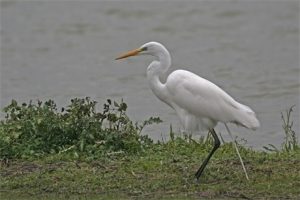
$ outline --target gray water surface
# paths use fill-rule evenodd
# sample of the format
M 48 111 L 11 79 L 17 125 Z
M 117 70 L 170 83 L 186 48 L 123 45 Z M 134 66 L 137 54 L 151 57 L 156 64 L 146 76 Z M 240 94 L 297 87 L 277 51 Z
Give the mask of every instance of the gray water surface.
M 185 2 L 159 1 L 144 2 L 134 1 L 111 2 L 105 1 L 47 1 L 43 2 L 33 1 L 1 1 L 1 108 L 14 99 L 21 101 L 54 99 L 59 105 L 63 106 L 69 103 L 70 98 L 89 96 L 98 101 L 100 109 L 107 98 L 119 100 L 123 98 L 129 107 L 128 113 L 132 119 L 138 121 L 153 116 L 158 116 L 165 122 L 148 128 L 143 132 L 155 139 L 167 139 L 170 123 L 177 132 L 180 127 L 175 112 L 157 99 L 150 90 L 146 78 L 146 67 L 152 61 L 152 57 L 137 57 L 119 61 L 113 60 L 119 54 L 137 47 L 149 41 L 158 41 L 164 44 L 170 51 L 173 63 L 171 71 L 179 68 L 189 70 L 216 83 L 239 101 L 255 109 L 262 126 L 255 132 L 231 126 L 235 135 L 248 141 L 246 145 L 259 148 L 270 143 L 280 146 L 284 138 L 280 113 L 296 104 L 293 114 L 294 128 L 299 137 L 299 96 L 300 92 L 299 69 L 299 1 L 213 1 L 189 1 Z M 217 129 L 227 141 L 229 139 L 221 123 Z

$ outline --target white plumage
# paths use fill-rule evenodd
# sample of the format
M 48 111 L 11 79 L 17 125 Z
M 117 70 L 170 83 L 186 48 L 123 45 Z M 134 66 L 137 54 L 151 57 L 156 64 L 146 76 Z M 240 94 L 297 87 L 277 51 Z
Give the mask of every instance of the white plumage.
M 186 130 L 193 131 L 198 130 L 197 124 L 199 125 L 201 130 L 204 130 L 212 128 L 220 121 L 225 123 L 230 122 L 252 129 L 259 127 L 259 122 L 256 117 L 254 112 L 249 107 L 239 103 L 236 101 L 224 91 L 215 84 L 188 71 L 182 70 L 176 70 L 168 76 L 165 86 L 169 96 L 166 100 L 175 110 L 182 124 Z
M 247 106 L 241 104 L 236 101 L 222 89 L 213 83 L 191 72 L 184 70 L 176 70 L 169 75 L 165 83 L 162 83 L 159 78 L 160 75 L 166 72 L 171 65 L 171 58 L 169 53 L 165 47 L 159 43 L 155 42 L 149 42 L 138 48 L 139 54 L 148 54 L 153 56 L 157 59 L 151 63 L 147 69 L 147 76 L 150 87 L 155 95 L 161 100 L 173 108 L 176 112 L 184 129 L 189 132 L 193 132 L 197 130 L 204 130 L 214 128 L 218 122 L 229 123 L 227 122 L 232 122 L 250 129 L 255 129 L 259 126 L 259 122 L 256 117 L 254 112 Z
M 200 177 L 207 163 L 214 152 L 218 148 L 220 144 L 218 137 L 213 129 L 219 121 L 224 123 L 229 134 L 233 138 L 226 124 L 227 123 L 234 123 L 253 130 L 259 127 L 259 122 L 255 114 L 251 108 L 236 101 L 222 89 L 213 83 L 191 72 L 184 70 L 176 70 L 169 75 L 165 83 L 161 83 L 159 76 L 165 73 L 171 65 L 171 57 L 167 49 L 162 44 L 155 42 L 150 42 L 143 45 L 139 48 L 126 53 L 116 59 L 120 59 L 137 55 L 151 55 L 155 57 L 155 60 L 147 67 L 147 78 L 151 89 L 156 96 L 175 110 L 185 131 L 192 132 L 199 130 L 199 129 L 204 130 L 208 129 L 212 134 L 215 140 L 215 147 L 201 166 L 196 174 L 197 179 Z M 237 146 L 235 146 L 247 177 L 248 178 L 244 165 L 238 151 Z

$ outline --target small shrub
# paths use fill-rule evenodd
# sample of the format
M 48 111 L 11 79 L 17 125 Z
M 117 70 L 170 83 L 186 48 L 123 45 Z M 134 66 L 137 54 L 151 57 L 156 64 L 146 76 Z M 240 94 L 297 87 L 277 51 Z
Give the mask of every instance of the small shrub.
M 2 159 L 7 158 L 20 158 L 36 156 L 41 156 L 52 153 L 63 153 L 70 152 L 77 155 L 84 154 L 100 154 L 115 151 L 123 151 L 127 153 L 133 153 L 140 152 L 149 145 L 153 141 L 147 137 L 140 134 L 144 126 L 161 122 L 160 118 L 151 118 L 145 121 L 141 125 L 137 123 L 133 123 L 126 114 L 127 104 L 122 101 L 119 103 L 108 99 L 103 108 L 102 112 L 96 112 L 96 101 L 92 101 L 89 97 L 81 99 L 76 98 L 71 100 L 71 104 L 64 108 L 58 109 L 54 101 L 50 100 L 44 102 L 39 101 L 35 104 L 31 101 L 28 103 L 19 104 L 14 100 L 2 110 L 6 113 L 5 119 L 0 122 L 0 156 Z

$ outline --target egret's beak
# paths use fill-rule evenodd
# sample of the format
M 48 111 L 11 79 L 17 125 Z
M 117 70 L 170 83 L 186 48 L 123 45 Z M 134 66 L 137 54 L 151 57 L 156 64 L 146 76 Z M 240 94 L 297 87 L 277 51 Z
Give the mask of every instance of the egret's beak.
M 125 53 L 116 58 L 115 60 L 117 60 L 132 56 L 138 55 L 142 50 L 141 48 L 137 48 L 139 49 L 135 49 L 131 51 Z

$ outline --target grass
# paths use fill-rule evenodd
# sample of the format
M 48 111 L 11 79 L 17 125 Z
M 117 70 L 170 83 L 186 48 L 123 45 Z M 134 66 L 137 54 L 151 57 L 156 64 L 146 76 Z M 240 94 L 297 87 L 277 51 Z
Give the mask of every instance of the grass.
M 189 137 L 175 137 L 171 132 L 171 140 L 166 142 L 159 142 L 155 143 L 138 135 L 144 126 L 159 121 L 156 117 L 148 120 L 140 125 L 132 123 L 130 131 L 135 137 L 123 136 L 124 132 L 123 128 L 128 129 L 128 120 L 125 126 L 114 127 L 120 117 L 126 116 L 112 110 L 105 113 L 116 113 L 115 122 L 107 123 L 96 131 L 103 132 L 114 129 L 114 134 L 121 134 L 123 137 L 117 137 L 114 141 L 123 140 L 129 145 L 133 145 L 135 151 L 128 151 L 128 147 L 122 143 L 116 143 L 114 148 L 103 147 L 112 138 L 102 135 L 101 143 L 86 142 L 85 148 L 81 149 L 80 137 L 74 142 L 60 148 L 54 145 L 56 139 L 48 140 L 54 144 L 49 146 L 55 150 L 44 149 L 46 153 L 30 154 L 31 150 L 37 148 L 15 139 L 14 141 L 6 139 L 2 143 L 9 141 L 13 145 L 18 146 L 24 153 L 19 152 L 15 149 L 0 152 L 2 160 L 0 167 L 0 199 L 200 199 L 300 199 L 300 150 L 298 142 L 292 142 L 297 137 L 286 137 L 281 149 L 273 150 L 270 146 L 268 151 L 262 152 L 239 146 L 240 153 L 243 158 L 249 175 L 250 181 L 246 179 L 232 143 L 223 144 L 212 158 L 199 182 L 195 181 L 194 174 L 213 146 L 210 137 L 206 140 L 200 139 L 196 141 Z M 8 137 L 6 130 L 11 130 L 13 125 L 11 118 L 6 118 L 0 127 L 1 138 Z M 286 134 L 293 133 L 291 123 L 291 111 L 283 116 L 284 124 L 291 128 L 282 130 Z M 19 126 L 24 118 L 20 118 L 17 124 Z M 38 116 L 31 116 L 31 122 Z M 27 131 L 19 134 L 25 134 L 28 140 Z M 94 136 L 93 129 L 95 128 L 89 130 Z M 116 103 L 117 108 L 120 103 Z
M 223 145 L 212 159 L 199 183 L 195 182 L 194 173 L 210 149 L 210 145 L 199 144 L 192 142 L 180 141 L 179 140 L 163 144 L 157 144 L 142 155 L 126 155 L 121 153 L 100 158 L 96 160 L 76 160 L 55 155 L 36 160 L 13 160 L 6 164 L 1 166 L 1 181 L 0 185 L 2 198 L 23 199 L 35 197 L 39 199 L 58 198 L 99 198 L 108 199 L 122 198 L 154 199 L 183 198 L 187 199 L 206 198 L 237 198 L 256 199 L 263 198 L 274 199 L 289 198 L 296 199 L 300 198 L 300 152 L 288 153 L 275 153 L 257 152 L 241 148 L 243 157 L 250 177 L 250 181 L 246 180 L 239 162 L 234 150 L 230 144 Z

